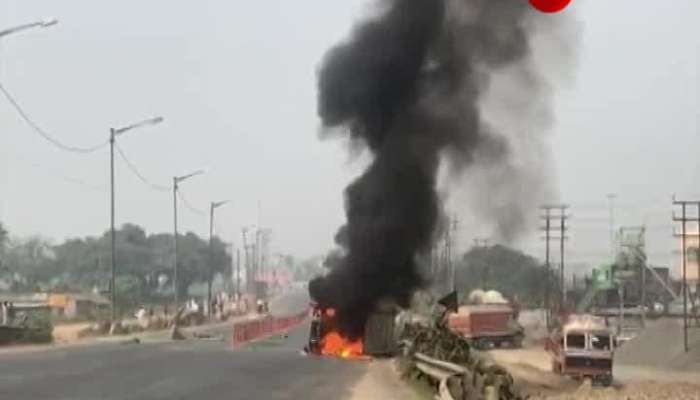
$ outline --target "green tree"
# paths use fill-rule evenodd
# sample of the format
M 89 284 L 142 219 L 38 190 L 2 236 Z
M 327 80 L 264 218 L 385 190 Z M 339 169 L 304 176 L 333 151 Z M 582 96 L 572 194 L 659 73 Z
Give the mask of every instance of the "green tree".
M 2 256 L 3 255 L 6 248 L 7 243 L 8 239 L 8 232 L 4 227 L 4 226 L 1 221 L 0 224 L 0 256 Z
M 117 291 L 117 304 L 121 314 L 124 314 L 128 310 L 132 309 L 144 301 L 141 281 L 138 277 L 131 275 L 117 276 L 115 284 Z
M 488 247 L 475 247 L 465 253 L 460 263 L 456 266 L 455 281 L 461 295 L 465 298 L 473 289 L 498 290 L 508 297 L 517 296 L 522 303 L 535 304 L 541 301 L 543 285 L 546 278 L 545 269 L 537 259 L 522 252 L 502 245 L 496 245 Z
M 32 237 L 22 240 L 8 240 L 6 231 L 0 226 L 0 244 L 6 244 L 0 272 L 5 277 L 15 277 L 17 290 L 53 289 L 87 291 L 97 288 L 107 292 L 111 276 L 111 236 L 108 230 L 100 236 L 69 239 L 54 246 L 39 237 Z M 167 276 L 169 281 L 173 282 L 173 234 L 160 233 L 148 235 L 144 229 L 134 224 L 125 224 L 116 231 L 116 277 L 125 279 L 117 282 L 118 297 L 126 308 L 137 303 L 172 297 L 172 288 L 167 292 L 159 280 L 160 276 Z M 185 298 L 189 287 L 195 283 L 210 283 L 217 274 L 230 273 L 230 259 L 223 241 L 217 237 L 212 238 L 210 253 L 209 241 L 191 232 L 178 237 L 178 261 L 179 265 L 178 288 L 181 298 Z M 118 285 L 126 285 L 123 292 Z
M 47 241 L 38 236 L 34 236 L 27 239 L 10 241 L 4 260 L 4 267 L 11 277 L 13 290 L 19 291 L 28 290 L 40 290 L 51 285 L 53 278 L 59 279 L 60 275 L 59 271 L 55 270 L 53 262 L 55 256 L 51 246 Z

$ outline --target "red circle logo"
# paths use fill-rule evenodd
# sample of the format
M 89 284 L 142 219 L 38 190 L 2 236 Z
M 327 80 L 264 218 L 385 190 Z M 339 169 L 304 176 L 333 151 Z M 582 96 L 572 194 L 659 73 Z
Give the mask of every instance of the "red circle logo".
M 546 13 L 555 13 L 561 11 L 565 8 L 570 4 L 572 0 L 529 0 L 530 4 L 535 8 L 540 11 Z

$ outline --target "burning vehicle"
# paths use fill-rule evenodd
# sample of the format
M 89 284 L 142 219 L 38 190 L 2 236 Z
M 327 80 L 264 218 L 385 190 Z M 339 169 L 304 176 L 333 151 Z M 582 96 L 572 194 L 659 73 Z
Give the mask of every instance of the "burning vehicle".
M 570 315 L 562 327 L 554 330 L 545 343 L 545 348 L 550 354 L 552 358 L 552 370 L 556 373 L 580 379 L 589 378 L 594 382 L 607 386 L 611 384 L 613 379 L 613 361 L 615 342 L 614 335 L 601 318 L 588 315 Z
M 388 356 L 395 353 L 397 340 L 395 326 L 396 310 L 390 306 L 378 307 L 376 311 L 370 315 L 366 322 L 364 334 L 360 337 L 351 339 L 341 334 L 337 327 L 336 312 L 333 308 L 324 308 L 313 302 L 311 311 L 312 317 L 307 352 L 315 355 L 334 356 L 346 359 L 364 359 L 369 356 Z
M 370 160 L 363 172 L 344 189 L 345 222 L 333 237 L 337 247 L 325 263 L 327 272 L 308 283 L 309 295 L 319 305 L 308 349 L 320 354 L 349 355 L 391 352 L 389 332 L 393 332 L 391 312 L 376 311 L 381 299 L 390 299 L 398 308 L 409 309 L 414 292 L 428 287 L 433 279 L 425 264 L 436 242 L 449 227 L 444 192 L 440 187 L 462 177 L 470 167 L 489 182 L 473 191 L 475 211 L 491 222 L 498 236 L 510 241 L 526 230 L 529 214 L 550 190 L 546 181 L 546 142 L 538 136 L 549 128 L 550 100 L 548 74 L 538 70 L 532 39 L 537 36 L 552 39 L 569 37 L 560 33 L 567 25 L 535 14 L 527 2 L 498 1 L 406 0 L 379 0 L 376 13 L 357 24 L 349 36 L 327 51 L 317 72 L 318 105 L 317 112 L 321 123 L 320 138 L 345 137 L 356 154 L 366 154 Z M 490 114 L 484 113 L 484 104 L 498 97 L 508 100 L 505 107 L 495 106 Z M 510 318 L 498 313 L 499 325 Z

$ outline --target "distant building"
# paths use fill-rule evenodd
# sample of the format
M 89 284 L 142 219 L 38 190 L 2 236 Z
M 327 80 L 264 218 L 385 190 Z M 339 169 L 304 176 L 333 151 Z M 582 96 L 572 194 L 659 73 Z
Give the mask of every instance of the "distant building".
M 698 282 L 698 276 L 700 273 L 700 266 L 698 258 L 698 250 L 699 244 L 697 234 L 698 234 L 697 230 L 688 229 L 686 240 L 686 252 L 687 256 L 686 261 L 686 274 L 688 282 Z M 682 272 L 682 248 L 683 250 L 682 241 L 679 237 L 677 240 L 678 250 L 677 260 L 672 272 L 673 277 L 677 279 L 681 279 L 683 275 Z
M 54 316 L 70 319 L 94 319 L 104 313 L 109 309 L 110 303 L 105 297 L 97 294 L 69 293 L 52 293 L 48 295 L 47 302 Z

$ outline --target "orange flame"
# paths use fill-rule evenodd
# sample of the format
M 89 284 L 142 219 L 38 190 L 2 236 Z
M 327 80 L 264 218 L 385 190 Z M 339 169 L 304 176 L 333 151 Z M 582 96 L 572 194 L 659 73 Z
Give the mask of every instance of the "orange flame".
M 336 331 L 330 331 L 321 339 L 321 354 L 324 355 L 335 356 L 346 359 L 362 358 L 363 353 L 363 344 L 361 338 L 355 341 L 351 341 L 343 337 Z
M 356 359 L 363 358 L 363 343 L 361 339 L 353 341 L 343 337 L 335 328 L 335 310 L 331 308 L 325 310 L 323 318 L 324 333 L 320 342 L 320 351 L 322 355 L 339 357 L 345 359 Z

